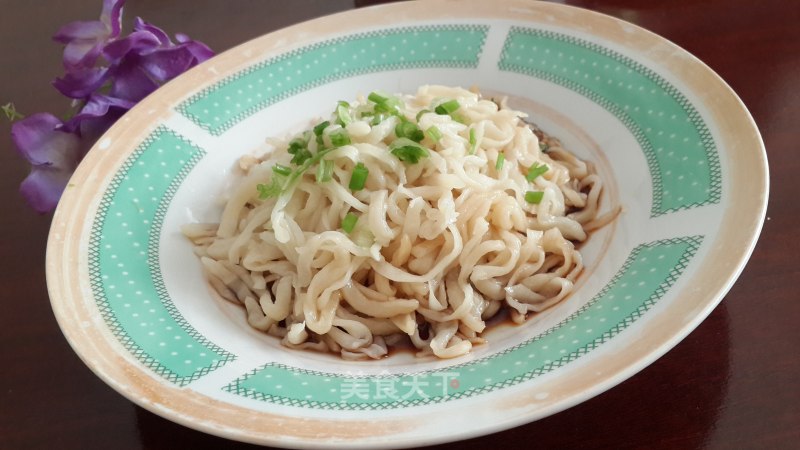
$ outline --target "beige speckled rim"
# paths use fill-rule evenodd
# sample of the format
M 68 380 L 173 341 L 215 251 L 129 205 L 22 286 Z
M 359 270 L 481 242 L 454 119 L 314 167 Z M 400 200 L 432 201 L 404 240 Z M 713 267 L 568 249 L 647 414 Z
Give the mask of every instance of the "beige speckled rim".
M 673 347 L 702 321 L 722 299 L 743 268 L 754 247 L 765 216 L 769 183 L 766 153 L 755 123 L 735 93 L 702 62 L 655 34 L 608 16 L 561 5 L 515 0 L 497 2 L 438 0 L 381 6 L 337 14 L 286 28 L 238 46 L 180 77 L 140 103 L 105 135 L 115 142 L 123 142 L 111 152 L 95 146 L 77 170 L 55 213 L 47 249 L 47 281 L 54 313 L 69 343 L 89 368 L 114 389 L 142 407 L 171 420 L 208 433 L 247 442 L 290 447 L 404 447 L 461 439 L 506 429 L 561 411 L 596 395 L 632 376 Z M 494 410 L 506 414 L 513 410 L 513 419 L 445 431 L 437 435 L 409 438 L 402 434 L 436 418 L 431 411 L 404 418 L 383 418 L 377 413 L 372 420 L 308 419 L 260 412 L 217 400 L 162 381 L 131 358 L 105 325 L 93 299 L 89 284 L 87 251 L 91 225 L 86 219 L 95 216 L 103 192 L 126 157 L 162 121 L 174 115 L 176 106 L 211 81 L 238 72 L 252 63 L 251 55 L 279 54 L 333 34 L 409 21 L 432 22 L 457 18 L 470 20 L 501 19 L 563 27 L 604 38 L 629 52 L 656 60 L 688 89 L 700 97 L 706 118 L 717 126 L 719 147 L 729 157 L 725 175 L 736 182 L 728 183 L 730 201 L 716 236 L 709 236 L 707 261 L 690 274 L 667 313 L 651 318 L 649 332 L 636 341 L 623 344 L 610 356 L 585 362 L 581 373 L 572 371 L 557 379 L 542 380 L 535 391 L 524 387 L 495 395 Z M 550 393 L 545 402 L 535 394 L 543 390 Z

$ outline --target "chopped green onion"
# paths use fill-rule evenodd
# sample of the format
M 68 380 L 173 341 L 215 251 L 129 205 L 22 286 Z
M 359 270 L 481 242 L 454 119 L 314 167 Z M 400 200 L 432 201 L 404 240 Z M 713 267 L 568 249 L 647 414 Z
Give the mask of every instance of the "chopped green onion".
M 543 198 L 544 192 L 540 191 L 527 191 L 524 197 L 526 202 L 527 202 L 531 204 L 539 204 Z
M 316 181 L 320 183 L 325 182 L 331 181 L 332 177 L 333 169 L 333 161 L 322 159 L 317 167 L 316 176 Z
M 475 154 L 477 143 L 476 141 L 475 130 L 474 128 L 470 128 L 469 133 L 469 142 L 470 146 L 469 153 L 471 155 Z
M 292 140 L 289 144 L 287 151 L 291 154 L 295 154 L 299 151 L 303 149 L 307 149 L 307 141 L 305 141 L 299 137 Z
M 342 221 L 341 226 L 344 231 L 349 234 L 353 231 L 358 220 L 358 216 L 351 212 L 348 212 Z
M 313 133 L 317 136 L 321 136 L 326 128 L 330 125 L 330 121 L 324 121 L 316 125 L 313 129 Z
M 279 164 L 277 164 L 272 167 L 273 172 L 279 175 L 285 176 L 289 176 L 291 173 L 292 169 L 286 166 Z
M 415 118 L 418 123 L 419 121 L 424 114 L 428 113 L 432 112 L 431 111 L 427 109 L 422 109 L 424 110 L 419 111 L 416 116 Z
M 377 92 L 371 92 L 368 96 L 368 100 L 374 103 L 375 105 L 374 109 L 375 113 L 382 113 L 397 114 L 401 105 L 400 99 L 395 98 L 387 95 L 383 95 Z
M 426 131 L 427 134 L 430 139 L 437 143 L 441 140 L 442 136 L 442 135 L 439 129 L 435 126 L 430 126 Z
M 541 175 L 545 173 L 549 170 L 548 166 L 543 164 L 539 165 L 538 163 L 534 163 L 534 165 L 530 167 L 526 176 L 527 181 L 532 182 Z
M 545 143 L 540 141 L 539 144 L 540 149 L 542 152 L 546 152 L 549 151 L 549 145 Z
M 305 162 L 312 157 L 310 151 L 305 148 L 296 149 L 296 150 L 292 159 L 290 163 L 297 165 L 301 165 Z
M 385 120 L 388 116 L 385 114 L 379 113 L 381 114 L 376 114 L 372 117 L 372 121 L 369 123 L 374 126 L 379 124 Z
M 283 193 L 299 179 L 300 179 L 307 170 L 315 164 L 319 163 L 327 154 L 335 150 L 331 148 L 321 150 L 314 155 L 308 158 L 296 169 L 289 174 L 288 177 L 275 173 L 269 185 L 262 184 L 256 185 L 261 199 L 266 199 L 273 196 L 277 196 Z
M 368 96 L 368 100 L 376 104 L 384 103 L 388 101 L 388 97 L 383 96 L 376 91 L 372 91 Z
M 450 115 L 461 107 L 457 100 L 450 100 L 439 105 L 435 109 L 435 113 L 442 115 Z
M 418 163 L 421 158 L 429 156 L 429 153 L 427 149 L 419 144 L 407 138 L 399 138 L 390 144 L 390 152 L 402 161 L 414 164 Z
M 336 111 L 337 117 L 337 122 L 344 127 L 353 121 L 352 117 L 349 110 L 350 108 L 350 104 L 344 101 L 339 101 Z
M 326 128 L 330 125 L 330 121 L 324 121 L 317 125 L 313 128 L 313 132 L 316 136 L 316 140 L 318 148 L 324 147 L 324 138 L 323 133 Z
M 349 189 L 353 191 L 358 191 L 363 189 L 365 185 L 369 172 L 368 168 L 359 162 L 353 170 L 351 178 L 349 184 Z
M 274 173 L 269 185 L 265 184 L 258 184 L 256 187 L 259 193 L 259 198 L 263 200 L 279 195 L 283 190 L 286 184 L 288 178 L 275 170 L 275 166 L 273 166 Z
M 331 143 L 334 147 L 341 147 L 345 145 L 350 145 L 351 141 L 350 137 L 346 130 L 342 129 L 338 129 L 329 135 Z
M 504 153 L 500 152 L 498 155 L 495 167 L 496 170 L 499 171 L 503 169 L 505 158 Z
M 395 128 L 395 133 L 398 138 L 406 138 L 418 143 L 424 139 L 424 134 L 416 124 L 403 118 L 397 125 Z
M 258 184 L 257 189 L 259 193 L 259 198 L 263 200 L 267 199 L 271 197 L 279 195 L 281 191 L 281 186 L 273 181 L 270 185 L 264 184 Z

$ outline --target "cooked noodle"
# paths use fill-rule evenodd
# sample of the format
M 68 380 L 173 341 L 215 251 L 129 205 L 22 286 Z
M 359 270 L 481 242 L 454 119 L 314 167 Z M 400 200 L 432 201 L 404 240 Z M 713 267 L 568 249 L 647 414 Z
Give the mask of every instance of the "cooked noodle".
M 284 346 L 335 352 L 348 359 L 379 358 L 387 354 L 388 347 L 406 340 L 418 349 L 418 354 L 449 358 L 466 354 L 481 338 L 488 319 L 506 310 L 514 322 L 521 323 L 530 315 L 555 305 L 569 295 L 584 264 L 573 243 L 586 240 L 588 232 L 609 219 L 598 215 L 602 182 L 591 166 L 561 147 L 560 143 L 525 124 L 523 114 L 459 88 L 423 85 L 414 96 L 371 95 L 352 104 L 340 103 L 328 126 L 321 125 L 282 143 L 262 158 L 246 157 L 239 161 L 245 175 L 227 201 L 219 223 L 185 225 L 182 232 L 193 241 L 209 283 L 221 297 L 244 306 L 250 326 L 280 338 Z M 360 163 L 368 172 L 363 188 L 358 186 Z

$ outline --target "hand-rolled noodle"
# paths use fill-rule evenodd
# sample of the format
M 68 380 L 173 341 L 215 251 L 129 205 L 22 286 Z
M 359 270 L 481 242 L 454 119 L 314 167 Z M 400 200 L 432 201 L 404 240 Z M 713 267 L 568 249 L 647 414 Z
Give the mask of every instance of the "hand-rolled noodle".
M 524 123 L 525 114 L 461 88 L 422 86 L 415 95 L 388 95 L 375 92 L 352 103 L 340 102 L 332 115 L 284 142 L 261 158 L 246 156 L 239 166 L 244 173 L 238 187 L 231 193 L 218 224 L 187 224 L 182 231 L 194 244 L 210 286 L 226 299 L 243 305 L 250 326 L 281 339 L 284 346 L 335 352 L 348 359 L 379 358 L 400 341 L 412 344 L 420 354 L 448 358 L 463 355 L 482 342 L 487 320 L 503 312 L 518 322 L 563 300 L 572 290 L 584 263 L 573 242 L 586 240 L 588 232 L 608 221 L 597 216 L 603 183 L 591 165 L 561 147 L 559 142 Z

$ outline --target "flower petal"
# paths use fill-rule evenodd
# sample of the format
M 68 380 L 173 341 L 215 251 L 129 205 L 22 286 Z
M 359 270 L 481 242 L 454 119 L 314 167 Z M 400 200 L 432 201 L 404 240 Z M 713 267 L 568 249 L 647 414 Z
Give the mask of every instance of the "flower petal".
M 52 211 L 56 207 L 61 196 L 69 180 L 72 170 L 60 170 L 47 167 L 33 167 L 32 171 L 20 185 L 20 192 L 34 210 L 40 213 L 46 213 Z
M 170 80 L 184 72 L 189 68 L 195 65 L 197 60 L 188 48 L 184 45 L 161 49 L 145 55 L 141 55 L 140 62 L 142 69 L 155 79 L 162 82 Z
M 214 56 L 215 54 L 210 48 L 200 41 L 195 41 L 185 34 L 177 33 L 175 36 L 177 41 L 181 44 L 185 45 L 188 50 L 195 56 L 198 64 L 201 63 Z
M 97 90 L 104 84 L 108 77 L 108 68 L 102 67 L 95 67 L 87 69 L 77 69 L 74 71 L 66 73 L 63 77 L 55 79 L 52 85 L 64 95 L 71 98 L 82 99 L 87 97 Z
M 103 22 L 99 21 L 74 21 L 62 26 L 53 37 L 54 40 L 66 44 L 76 40 L 88 40 L 92 41 L 103 40 L 107 38 L 109 34 L 109 30 Z
M 136 31 L 145 31 L 151 34 L 157 38 L 162 45 L 166 46 L 173 45 L 168 35 L 160 28 L 156 26 L 145 21 L 138 16 L 135 20 L 133 29 Z
M 65 69 L 69 72 L 79 71 L 92 68 L 95 64 L 100 53 L 101 49 L 100 45 L 93 41 L 87 41 L 77 40 L 67 44 L 64 49 L 63 56 L 63 64 Z
M 114 77 L 111 89 L 110 96 L 126 100 L 133 102 L 137 102 L 145 97 L 158 88 L 158 84 L 149 77 L 140 65 L 141 56 L 136 55 L 128 55 L 114 70 Z
M 65 125 L 65 129 L 71 131 L 79 131 L 81 135 L 88 140 L 91 136 L 86 136 L 84 123 L 92 122 L 91 127 L 93 136 L 95 131 L 101 133 L 111 125 L 120 116 L 135 105 L 136 102 L 100 94 L 92 94 L 79 113 L 72 117 Z
M 55 169 L 73 169 L 76 164 L 80 141 L 77 135 L 61 130 L 63 123 L 60 119 L 48 113 L 36 113 L 12 124 L 11 134 L 12 139 L 18 152 L 34 166 L 48 166 Z
M 160 44 L 158 37 L 146 30 L 141 30 L 133 32 L 124 38 L 109 42 L 103 49 L 103 53 L 106 58 L 113 63 L 119 61 L 126 56 L 129 52 L 133 52 L 137 54 L 141 54 L 146 53 L 158 48 Z
M 100 19 L 107 27 L 110 32 L 110 37 L 115 38 L 120 35 L 121 27 L 121 20 L 122 12 L 125 0 L 104 0 Z

